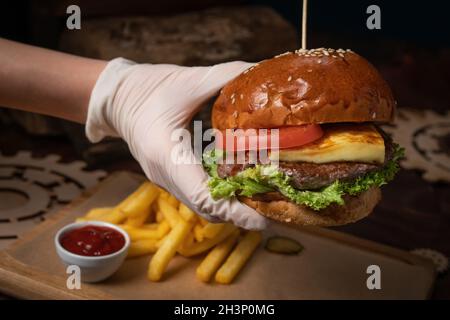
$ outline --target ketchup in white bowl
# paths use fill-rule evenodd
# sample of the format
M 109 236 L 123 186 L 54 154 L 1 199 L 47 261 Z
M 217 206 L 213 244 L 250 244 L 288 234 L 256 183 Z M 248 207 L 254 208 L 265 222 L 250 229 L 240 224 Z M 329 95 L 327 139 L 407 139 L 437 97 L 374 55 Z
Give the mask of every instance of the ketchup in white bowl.
M 114 253 L 122 249 L 125 244 L 125 237 L 119 232 L 112 228 L 104 226 L 88 225 L 67 232 L 61 236 L 60 242 L 63 248 L 72 253 L 84 256 L 102 256 Z
M 61 228 L 56 234 L 54 240 L 56 251 L 64 264 L 68 266 L 76 265 L 80 268 L 81 274 L 81 281 L 86 282 L 96 282 L 104 280 L 114 274 L 120 267 L 126 258 L 130 244 L 130 239 L 127 233 L 119 227 L 110 223 L 97 221 L 90 221 L 88 222 L 78 222 L 72 223 Z

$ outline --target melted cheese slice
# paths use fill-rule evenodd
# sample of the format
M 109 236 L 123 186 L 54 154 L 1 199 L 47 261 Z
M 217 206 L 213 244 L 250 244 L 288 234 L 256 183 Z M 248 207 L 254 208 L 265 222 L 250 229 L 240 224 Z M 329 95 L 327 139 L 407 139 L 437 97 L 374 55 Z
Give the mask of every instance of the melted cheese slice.
M 324 135 L 318 140 L 296 149 L 287 149 L 279 151 L 279 161 L 298 162 L 327 163 L 341 161 L 347 161 L 371 163 L 384 163 L 385 153 L 385 147 L 383 138 L 373 125 L 337 125 L 324 128 Z M 275 160 L 274 155 L 271 155 L 272 160 Z

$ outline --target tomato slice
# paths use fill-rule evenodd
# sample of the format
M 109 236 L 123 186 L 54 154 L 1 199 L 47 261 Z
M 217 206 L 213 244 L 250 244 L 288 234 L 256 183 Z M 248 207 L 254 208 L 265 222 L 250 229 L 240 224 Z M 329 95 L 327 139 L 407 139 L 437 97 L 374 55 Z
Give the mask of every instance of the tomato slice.
M 241 151 L 267 149 L 281 149 L 296 148 L 314 141 L 322 137 L 323 132 L 319 124 L 310 124 L 306 125 L 288 127 L 284 127 L 273 129 L 248 129 L 244 130 L 240 129 L 228 129 L 220 132 L 220 134 L 216 135 L 216 148 L 232 152 Z M 274 130 L 278 130 L 278 147 L 276 142 L 272 143 L 277 136 Z

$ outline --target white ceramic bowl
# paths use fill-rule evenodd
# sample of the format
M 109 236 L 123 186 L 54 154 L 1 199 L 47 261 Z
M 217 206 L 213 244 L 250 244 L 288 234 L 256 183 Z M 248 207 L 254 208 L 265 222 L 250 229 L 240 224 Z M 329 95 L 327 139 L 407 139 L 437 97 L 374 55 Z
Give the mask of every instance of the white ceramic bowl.
M 95 221 L 90 221 L 86 222 L 77 222 L 69 224 L 59 230 L 54 239 L 57 254 L 66 265 L 76 265 L 81 269 L 81 282 L 98 282 L 104 280 L 109 277 L 119 269 L 127 255 L 128 249 L 130 245 L 130 239 L 127 233 L 119 227 L 110 223 Z M 111 228 L 121 233 L 125 239 L 125 244 L 120 250 L 111 254 L 102 256 L 83 256 L 70 252 L 62 247 L 60 240 L 63 235 L 71 230 L 83 227 L 88 225 L 100 226 Z

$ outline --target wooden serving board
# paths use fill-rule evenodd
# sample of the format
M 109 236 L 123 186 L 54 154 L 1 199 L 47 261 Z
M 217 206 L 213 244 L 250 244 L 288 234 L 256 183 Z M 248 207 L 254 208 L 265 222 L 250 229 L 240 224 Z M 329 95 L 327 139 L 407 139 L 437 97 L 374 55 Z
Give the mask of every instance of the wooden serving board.
M 114 205 L 134 190 L 144 178 L 130 173 L 121 172 L 112 175 L 93 190 L 87 193 L 47 221 L 37 227 L 6 250 L 0 252 L 0 290 L 6 294 L 21 298 L 35 299 L 236 299 L 426 299 L 430 294 L 435 276 L 433 266 L 427 261 L 403 251 L 327 229 L 314 228 L 294 229 L 278 225 L 264 232 L 265 237 L 275 234 L 284 235 L 297 239 L 305 248 L 301 255 L 293 256 L 273 254 L 259 248 L 246 267 L 231 285 L 205 284 L 196 279 L 195 270 L 202 257 L 190 259 L 176 257 L 169 265 L 163 281 L 156 283 L 148 281 L 145 277 L 150 256 L 127 260 L 116 274 L 104 282 L 96 284 L 83 284 L 80 290 L 67 290 L 65 268 L 57 256 L 54 248 L 53 239 L 57 230 L 94 207 Z M 368 290 L 366 283 L 368 266 L 374 264 L 381 268 L 381 290 Z

